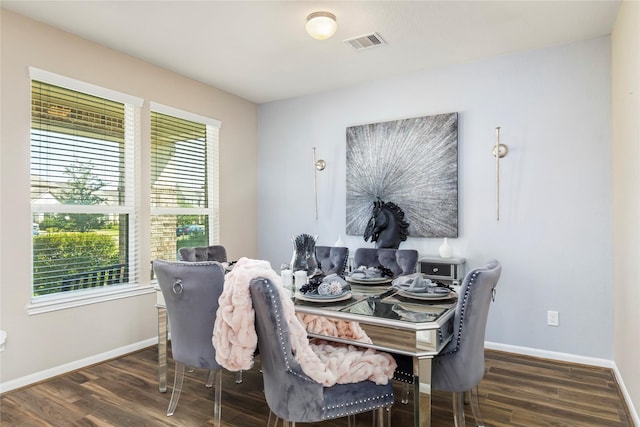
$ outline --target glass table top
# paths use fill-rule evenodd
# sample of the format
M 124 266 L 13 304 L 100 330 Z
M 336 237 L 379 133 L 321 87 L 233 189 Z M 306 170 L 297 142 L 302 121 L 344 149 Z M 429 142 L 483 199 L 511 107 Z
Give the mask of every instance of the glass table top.
M 343 308 L 339 311 L 392 320 L 398 320 L 411 322 L 415 323 L 430 322 L 436 321 L 439 317 L 449 310 L 451 304 L 446 305 L 412 300 L 394 295 L 390 295 L 381 299 L 375 298 L 367 298 Z
M 414 323 L 434 322 L 456 305 L 456 297 L 452 298 L 433 301 L 409 298 L 405 297 L 390 289 L 389 291 L 379 295 L 371 296 L 361 295 L 354 292 L 351 298 L 343 301 L 327 303 L 303 301 L 299 299 L 295 299 L 296 306 L 305 306 L 319 309 L 365 316 L 375 318 L 409 322 Z

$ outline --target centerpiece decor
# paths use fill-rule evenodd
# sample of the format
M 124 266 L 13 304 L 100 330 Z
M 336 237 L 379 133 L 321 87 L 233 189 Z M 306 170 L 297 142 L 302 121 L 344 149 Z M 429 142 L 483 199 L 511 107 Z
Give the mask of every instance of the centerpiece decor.
M 308 276 L 310 277 L 314 275 L 318 269 L 318 263 L 315 250 L 317 238 L 319 236 L 312 236 L 308 234 L 301 234 L 291 238 L 293 246 L 293 254 L 291 262 L 291 270 L 294 271 L 302 270 L 306 271 Z

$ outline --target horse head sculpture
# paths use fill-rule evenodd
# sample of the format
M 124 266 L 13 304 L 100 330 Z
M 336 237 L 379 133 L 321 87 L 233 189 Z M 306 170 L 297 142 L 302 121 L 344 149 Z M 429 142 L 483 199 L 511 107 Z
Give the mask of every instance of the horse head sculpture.
M 373 202 L 372 214 L 367 225 L 363 236 L 365 241 L 369 241 L 376 242 L 376 248 L 391 248 L 398 249 L 401 242 L 407 240 L 409 223 L 404 220 L 404 212 L 395 204 L 391 202 L 384 202 L 379 198 Z

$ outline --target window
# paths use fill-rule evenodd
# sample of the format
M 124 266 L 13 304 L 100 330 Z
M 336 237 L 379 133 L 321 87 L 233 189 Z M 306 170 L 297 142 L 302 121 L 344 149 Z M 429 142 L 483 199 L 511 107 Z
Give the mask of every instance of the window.
M 137 98 L 32 68 L 30 69 L 32 81 L 31 154 L 31 208 L 33 219 L 33 278 L 32 301 L 37 302 L 56 297 L 78 296 L 89 291 L 109 290 L 127 283 L 136 283 L 138 278 L 138 249 L 134 186 L 134 151 L 136 131 L 135 120 L 142 102 Z
M 151 102 L 151 259 L 176 260 L 179 247 L 205 246 L 219 242 L 218 174 L 218 132 L 220 125 L 218 121 Z

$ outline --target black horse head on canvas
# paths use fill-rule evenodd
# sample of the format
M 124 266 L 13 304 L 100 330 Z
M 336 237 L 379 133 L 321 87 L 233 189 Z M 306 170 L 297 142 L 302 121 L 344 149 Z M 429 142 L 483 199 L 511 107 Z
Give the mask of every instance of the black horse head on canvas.
M 402 241 L 407 240 L 409 223 L 404 220 L 404 212 L 395 204 L 391 202 L 385 202 L 378 198 L 373 204 L 372 213 L 367 225 L 363 236 L 365 241 L 371 241 L 376 243 L 376 248 L 392 248 L 397 249 Z

